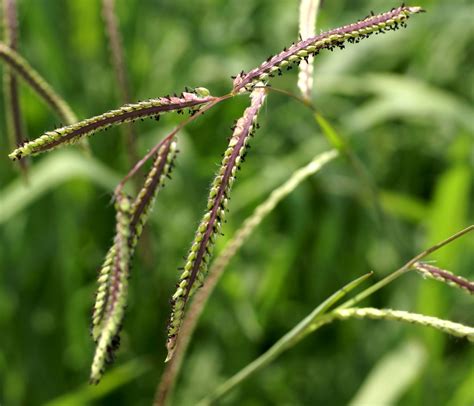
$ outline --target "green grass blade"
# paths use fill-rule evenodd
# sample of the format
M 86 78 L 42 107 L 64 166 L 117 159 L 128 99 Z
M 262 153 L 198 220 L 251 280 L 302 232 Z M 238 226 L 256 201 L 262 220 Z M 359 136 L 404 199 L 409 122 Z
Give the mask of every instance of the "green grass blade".
M 396 405 L 400 398 L 419 376 L 422 370 L 425 365 L 427 356 L 425 348 L 418 341 L 406 341 L 400 346 L 392 350 L 379 360 L 349 404 L 351 406 L 376 405 Z M 396 376 L 397 379 L 392 379 Z
M 54 189 L 60 184 L 76 178 L 86 179 L 104 188 L 108 191 L 113 191 L 114 187 L 120 181 L 120 176 L 94 158 L 85 156 L 71 151 L 66 151 L 49 156 L 35 166 L 35 170 L 30 174 L 28 187 L 24 183 L 21 179 L 16 179 L 0 191 L 0 224 L 4 223 L 24 209 L 49 191 Z
M 151 366 L 149 362 L 143 359 L 135 359 L 112 369 L 103 378 L 100 385 L 95 386 L 85 385 L 74 391 L 60 396 L 47 403 L 46 406 L 81 406 L 100 399 L 113 392 L 122 386 L 136 379 L 148 371 Z
M 251 375 L 267 365 L 306 336 L 322 325 L 318 321 L 319 317 L 325 313 L 328 309 L 348 293 L 354 289 L 369 278 L 372 274 L 368 273 L 352 281 L 337 291 L 319 305 L 305 318 L 279 340 L 267 351 L 244 368 L 228 380 L 218 387 L 216 391 L 199 403 L 201 405 L 207 405 L 212 403 L 249 377 Z

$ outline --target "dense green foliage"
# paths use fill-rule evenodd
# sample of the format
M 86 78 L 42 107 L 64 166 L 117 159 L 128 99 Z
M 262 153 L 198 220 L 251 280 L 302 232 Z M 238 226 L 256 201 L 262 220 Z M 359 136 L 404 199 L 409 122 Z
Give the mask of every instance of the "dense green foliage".
M 269 216 L 230 266 L 207 307 L 190 348 L 174 396 L 175 404 L 192 404 L 259 355 L 339 287 L 372 269 L 377 280 L 400 266 L 416 253 L 473 222 L 474 48 L 473 7 L 468 0 L 447 1 L 418 1 L 428 12 L 411 20 L 408 29 L 377 36 L 341 51 L 322 52 L 315 61 L 315 106 L 353 147 L 379 192 L 379 211 L 350 165 L 340 157 L 304 183 Z M 150 404 L 163 367 L 169 301 L 195 229 L 205 208 L 209 186 L 228 139 L 233 120 L 239 118 L 249 99 L 238 97 L 221 104 L 186 128 L 178 137 L 179 155 L 172 179 L 160 194 L 134 261 L 121 347 L 116 362 L 99 386 L 87 387 L 94 346 L 89 333 L 97 271 L 113 239 L 115 214 L 111 199 L 113 188 L 130 167 L 122 134 L 117 128 L 91 137 L 92 158 L 86 158 L 77 147 L 68 147 L 32 159 L 29 188 L 24 186 L 18 171 L 9 160 L 3 104 L 0 108 L 0 393 L 1 405 L 40 404 Z M 229 404 L 345 404 L 353 398 L 372 370 L 390 354 L 398 360 L 398 368 L 383 382 L 382 391 L 394 376 L 411 375 L 401 397 L 403 405 L 465 405 L 474 401 L 474 348 L 465 341 L 417 327 L 385 321 L 354 321 L 335 322 L 307 338 L 225 398 Z M 231 90 L 231 75 L 250 69 L 297 38 L 298 2 L 260 0 L 116 1 L 134 101 L 182 91 L 185 86 L 206 86 L 216 96 Z M 20 52 L 55 88 L 82 119 L 119 106 L 117 87 L 111 66 L 99 1 L 19 1 Z M 261 125 L 235 186 L 223 237 L 216 244 L 217 253 L 258 203 L 296 169 L 329 147 L 310 111 L 282 94 L 270 93 L 259 119 Z M 374 296 L 363 305 L 408 310 L 474 325 L 473 298 L 410 273 Z M 318 28 L 329 29 L 400 4 L 367 1 L 325 1 L 318 19 Z M 431 256 L 442 267 L 467 278 L 474 278 L 474 237 L 469 235 Z M 30 140 L 60 123 L 28 88 L 21 86 L 21 101 Z M 159 120 L 136 123 L 138 150 L 142 155 L 183 118 L 172 114 Z M 297 93 L 295 70 L 273 81 L 273 86 Z

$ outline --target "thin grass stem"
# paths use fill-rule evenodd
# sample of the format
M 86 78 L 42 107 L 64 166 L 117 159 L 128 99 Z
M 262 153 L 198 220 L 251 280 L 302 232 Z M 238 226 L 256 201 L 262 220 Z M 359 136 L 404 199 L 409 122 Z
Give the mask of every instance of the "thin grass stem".
M 26 139 L 22 118 L 22 113 L 19 98 L 19 92 L 17 79 L 12 69 L 7 66 L 4 71 L 5 117 L 6 117 L 7 129 L 11 148 L 22 144 Z M 18 47 L 18 25 L 16 0 L 3 0 L 4 43 L 15 51 Z M 20 169 L 26 183 L 28 179 L 28 161 L 19 162 Z
M 155 405 L 165 405 L 171 393 L 185 355 L 188 346 L 200 317 L 210 296 L 230 261 L 236 254 L 254 231 L 282 200 L 293 192 L 299 184 L 312 175 L 318 172 L 327 164 L 338 156 L 338 151 L 332 150 L 317 155 L 308 164 L 294 172 L 289 179 L 271 193 L 264 202 L 262 202 L 246 220 L 211 265 L 205 284 L 196 294 L 191 304 L 183 322 L 173 358 L 167 363 L 155 396 Z
M 300 38 L 304 40 L 315 36 L 316 30 L 316 21 L 318 12 L 320 5 L 320 0 L 300 0 L 299 19 L 299 30 Z M 313 85 L 314 57 L 310 55 L 305 61 L 307 62 L 299 65 L 298 80 L 297 85 L 301 92 L 303 98 L 311 101 L 311 96 Z
M 115 0 L 102 0 L 102 13 L 109 46 L 111 60 L 116 79 L 119 98 L 122 104 L 126 104 L 131 102 L 130 89 L 125 61 L 123 45 L 115 8 Z M 128 123 L 121 127 L 123 133 L 128 157 L 130 165 L 139 159 L 136 147 L 136 132 L 133 123 Z
M 37 94 L 60 118 L 65 124 L 72 124 L 77 122 L 77 118 L 70 107 L 54 90 L 48 82 L 35 70 L 30 65 L 25 59 L 14 50 L 9 47 L 4 43 L 0 43 L 0 58 L 26 82 Z

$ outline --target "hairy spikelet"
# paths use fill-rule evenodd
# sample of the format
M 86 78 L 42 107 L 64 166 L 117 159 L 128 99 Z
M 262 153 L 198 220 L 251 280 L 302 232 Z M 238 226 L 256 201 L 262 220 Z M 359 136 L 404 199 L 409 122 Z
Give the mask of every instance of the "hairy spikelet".
M 98 286 L 96 294 L 95 303 L 93 309 L 91 334 L 95 342 L 100 337 L 101 324 L 104 318 L 104 315 L 107 303 L 110 285 L 110 278 L 112 267 L 113 267 L 116 255 L 116 249 L 115 244 L 108 251 L 103 264 L 99 271 L 98 282 Z
M 313 37 L 298 42 L 269 59 L 258 67 L 247 73 L 242 72 L 235 77 L 233 85 L 233 93 L 249 91 L 253 88 L 258 81 L 265 81 L 277 74 L 282 75 L 283 68 L 290 69 L 292 64 L 299 64 L 302 60 L 312 56 L 316 56 L 322 48 L 332 50 L 337 47 L 344 48 L 344 44 L 347 40 L 349 43 L 358 42 L 374 33 L 382 33 L 388 30 L 394 30 L 401 26 L 404 27 L 408 18 L 412 14 L 419 13 L 423 11 L 420 7 L 409 7 L 401 6 L 388 12 L 377 15 L 372 15 L 356 23 L 337 28 Z
M 130 214 L 129 237 L 129 244 L 130 258 L 132 257 L 146 221 L 159 191 L 164 185 L 172 170 L 177 151 L 176 146 L 176 142 L 172 140 L 166 141 L 158 152 L 142 188 L 131 205 Z M 99 273 L 98 280 L 98 286 L 93 311 L 91 333 L 94 341 L 97 341 L 101 332 L 105 314 L 105 310 L 110 297 L 111 279 L 111 274 L 116 256 L 117 249 L 115 240 L 108 252 Z
M 404 311 L 388 309 L 366 308 L 348 308 L 344 309 L 335 310 L 332 315 L 336 318 L 340 319 L 359 318 L 379 319 L 386 320 L 392 320 L 411 323 L 418 325 L 431 327 L 448 334 L 458 337 L 466 338 L 470 341 L 474 341 L 474 328 L 450 321 L 441 319 L 435 317 Z
M 129 243 L 130 237 L 131 205 L 130 199 L 125 195 L 117 196 L 116 206 L 117 214 L 117 221 L 116 234 L 113 253 L 109 252 L 108 259 L 113 257 L 107 277 L 109 280 L 108 295 L 103 312 L 103 320 L 97 329 L 97 344 L 91 370 L 90 383 L 98 383 L 103 373 L 106 364 L 113 361 L 114 354 L 119 342 L 119 335 L 123 320 L 127 294 L 128 290 L 128 279 L 131 256 Z
M 434 279 L 442 282 L 456 288 L 461 289 L 466 292 L 472 295 L 474 294 L 474 282 L 468 280 L 443 269 L 421 262 L 416 262 L 413 267 L 424 277 Z
M 160 114 L 173 111 L 181 112 L 188 107 L 192 112 L 198 107 L 214 100 L 215 98 L 211 96 L 200 88 L 200 92 L 184 92 L 179 96 L 167 96 L 131 104 L 124 105 L 118 109 L 109 111 L 100 115 L 51 131 L 47 132 L 38 138 L 23 145 L 15 150 L 9 155 L 10 159 L 16 160 L 28 155 L 32 155 L 51 150 L 59 146 L 74 143 L 84 137 L 113 126 L 146 118 L 152 118 L 159 119 Z
M 248 141 L 255 129 L 257 116 L 265 98 L 265 89 L 255 89 L 251 95 L 251 106 L 246 109 L 243 115 L 236 123 L 218 173 L 212 184 L 208 200 L 207 210 L 199 225 L 193 242 L 188 254 L 184 268 L 177 285 L 177 289 L 172 298 L 172 311 L 168 328 L 168 339 L 167 343 L 168 353 L 167 360 L 171 359 L 175 348 L 176 338 L 184 316 L 184 307 L 197 288 L 201 286 L 204 280 L 216 238 L 220 231 L 227 207 L 231 189 L 238 169 L 245 153 Z

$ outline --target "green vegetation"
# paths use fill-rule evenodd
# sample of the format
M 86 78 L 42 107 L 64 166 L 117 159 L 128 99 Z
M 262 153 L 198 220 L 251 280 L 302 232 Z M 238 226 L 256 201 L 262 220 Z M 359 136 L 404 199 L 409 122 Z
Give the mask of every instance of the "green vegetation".
M 170 397 L 172 404 L 185 405 L 218 396 L 233 385 L 231 379 L 249 364 L 259 366 L 221 400 L 223 404 L 346 404 L 465 405 L 474 402 L 473 380 L 474 348 L 471 342 L 473 325 L 474 233 L 468 233 L 420 260 L 437 262 L 412 263 L 426 279 L 402 267 L 416 255 L 473 223 L 474 76 L 472 70 L 474 32 L 470 19 L 474 9 L 468 0 L 451 2 L 421 0 L 416 3 L 429 12 L 409 20 L 407 29 L 375 36 L 341 50 L 323 51 L 314 58 L 314 86 L 311 101 L 288 97 L 288 92 L 299 97 L 296 68 L 275 79 L 257 118 L 260 125 L 233 189 L 225 225 L 213 197 L 225 175 L 211 183 L 233 132 L 229 128 L 249 105 L 248 93 L 226 99 L 184 127 L 176 138 L 179 150 L 172 176 L 160 193 L 152 212 L 147 199 L 154 196 L 151 177 L 139 193 L 146 172 L 140 173 L 123 190 L 139 199 L 112 201 L 113 191 L 135 162 L 187 118 L 176 114 L 163 114 L 159 122 L 146 120 L 90 136 L 87 150 L 72 145 L 22 162 L 22 167 L 8 159 L 13 125 L 3 104 L 13 101 L 8 95 L 0 101 L 0 293 L 0 405 L 38 404 L 71 405 L 97 404 L 150 405 L 165 367 L 167 328 L 174 292 L 192 241 L 209 199 L 219 212 L 214 251 L 219 259 L 209 264 L 210 272 L 229 263 L 199 320 Z M 298 38 L 298 3 L 250 0 L 204 1 L 115 1 L 120 39 L 106 33 L 104 14 L 110 29 L 110 0 L 99 1 L 18 2 L 19 36 L 16 44 L 7 36 L 3 39 L 21 55 L 0 43 L 0 58 L 20 61 L 27 83 L 31 65 L 42 85 L 31 88 L 18 81 L 23 133 L 30 141 L 54 129 L 136 102 L 137 118 L 153 116 L 163 105 L 176 103 L 156 98 L 197 88 L 185 98 L 202 97 L 208 103 L 232 90 L 231 75 L 258 67 L 268 54 L 275 55 Z M 88 384 L 95 345 L 89 333 L 99 268 L 113 243 L 122 254 L 112 261 L 112 276 L 129 287 L 120 293 L 110 326 L 98 316 L 93 333 L 101 348 L 93 372 L 97 381 L 124 316 L 120 349 L 98 386 Z M 376 14 L 399 3 L 324 1 L 317 17 L 317 32 L 354 22 L 373 9 Z M 400 278 L 365 298 L 366 292 L 397 269 Z M 259 69 L 249 83 L 267 79 L 272 68 Z M 117 122 L 128 122 L 130 110 L 117 110 Z M 226 243 L 237 244 L 237 254 L 229 261 Z M 130 269 L 127 264 L 146 220 Z M 112 65 L 123 58 L 126 68 L 122 71 Z M 242 75 L 233 84 L 238 88 Z

